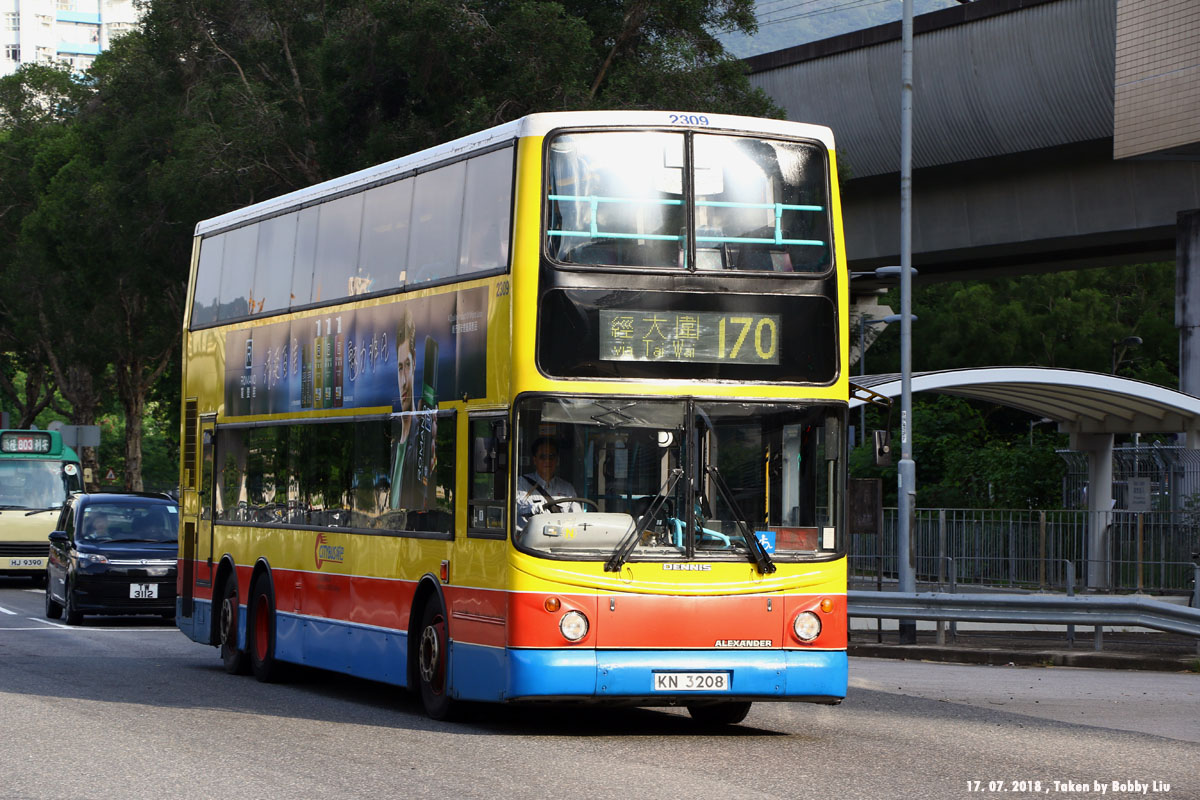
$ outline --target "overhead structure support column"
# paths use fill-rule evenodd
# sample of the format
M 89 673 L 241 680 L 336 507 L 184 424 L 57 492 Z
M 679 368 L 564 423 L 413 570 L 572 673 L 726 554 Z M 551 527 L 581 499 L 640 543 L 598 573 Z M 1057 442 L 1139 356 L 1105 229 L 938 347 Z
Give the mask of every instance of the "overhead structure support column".
M 1200 209 L 1177 212 L 1176 252 L 1176 290 L 1175 323 L 1179 331 L 1180 363 L 1180 391 L 1200 398 Z
M 1114 434 L 1091 434 L 1071 433 L 1070 449 L 1086 452 L 1088 461 L 1088 484 L 1087 577 L 1086 584 L 1088 589 L 1101 590 L 1110 588 L 1111 563 L 1110 559 L 1111 545 L 1110 538 L 1113 498 L 1112 486 Z

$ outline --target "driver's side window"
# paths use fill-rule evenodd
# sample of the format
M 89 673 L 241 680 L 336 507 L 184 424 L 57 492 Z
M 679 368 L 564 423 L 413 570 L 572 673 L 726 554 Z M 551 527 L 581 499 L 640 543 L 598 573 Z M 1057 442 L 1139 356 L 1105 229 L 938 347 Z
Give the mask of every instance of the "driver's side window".
M 505 534 L 505 508 L 507 503 L 508 457 L 507 419 L 504 415 L 487 414 L 483 415 L 472 415 L 469 421 L 469 439 L 471 448 L 469 453 L 470 473 L 468 536 L 484 538 L 503 538 Z

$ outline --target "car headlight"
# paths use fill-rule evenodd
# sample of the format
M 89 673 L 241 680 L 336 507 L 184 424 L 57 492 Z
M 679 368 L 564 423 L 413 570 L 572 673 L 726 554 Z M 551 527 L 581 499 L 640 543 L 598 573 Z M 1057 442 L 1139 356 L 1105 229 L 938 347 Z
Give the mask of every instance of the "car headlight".
M 69 555 L 78 561 L 79 565 L 84 566 L 104 564 L 108 564 L 108 558 L 102 554 L 92 553 L 82 553 L 73 549 Z
M 811 611 L 803 611 L 796 615 L 793 621 L 793 633 L 796 639 L 803 643 L 811 642 L 817 638 L 821 631 L 821 622 L 817 614 Z
M 577 642 L 583 639 L 588 633 L 589 625 L 587 618 L 583 613 L 577 610 L 572 610 L 563 615 L 559 625 L 561 634 L 570 642 Z

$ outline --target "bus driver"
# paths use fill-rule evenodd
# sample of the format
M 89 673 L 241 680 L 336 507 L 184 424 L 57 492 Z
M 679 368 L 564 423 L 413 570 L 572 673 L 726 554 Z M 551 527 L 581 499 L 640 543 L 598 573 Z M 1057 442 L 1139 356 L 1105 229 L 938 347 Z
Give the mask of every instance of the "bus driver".
M 536 514 L 544 513 L 546 504 L 553 500 L 578 496 L 573 484 L 556 475 L 559 462 L 557 445 L 550 436 L 540 436 L 533 443 L 533 459 L 534 471 L 521 475 L 518 480 L 517 503 L 517 530 L 523 530 L 530 517 Z M 575 513 L 584 511 L 583 505 L 576 502 L 552 504 L 550 512 Z

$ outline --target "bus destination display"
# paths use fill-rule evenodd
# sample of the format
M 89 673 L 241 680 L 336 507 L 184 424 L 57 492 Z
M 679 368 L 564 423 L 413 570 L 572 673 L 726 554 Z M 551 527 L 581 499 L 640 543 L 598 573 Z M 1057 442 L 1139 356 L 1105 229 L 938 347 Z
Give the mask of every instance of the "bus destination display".
M 51 436 L 46 433 L 24 432 L 19 433 L 11 432 L 0 434 L 0 452 L 10 454 L 48 454 L 51 450 Z
M 640 311 L 599 309 L 600 333 L 600 360 L 621 361 L 728 363 L 758 365 L 776 365 L 780 363 L 779 350 L 780 315 L 732 312 L 678 311 Z

